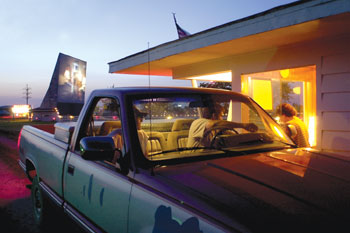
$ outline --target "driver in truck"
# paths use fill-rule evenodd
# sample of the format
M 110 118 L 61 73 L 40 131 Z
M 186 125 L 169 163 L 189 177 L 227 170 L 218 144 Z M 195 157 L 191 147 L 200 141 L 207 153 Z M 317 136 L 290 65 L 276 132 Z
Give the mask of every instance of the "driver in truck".
M 133 106 L 134 116 L 137 128 L 140 145 L 143 153 L 147 158 L 148 154 L 147 147 L 148 136 L 145 131 L 141 129 L 141 124 L 145 116 L 147 116 L 147 113 L 143 112 L 142 112 L 135 106 Z M 122 136 L 122 132 L 121 128 L 119 128 L 114 130 L 110 133 L 107 135 L 113 138 L 115 145 L 121 152 L 124 144 Z M 115 157 L 112 162 L 116 163 L 118 156 L 115 156 Z
M 189 134 L 187 144 L 187 148 L 198 147 L 209 147 L 211 142 L 212 136 L 213 131 L 222 129 L 226 128 L 231 129 L 238 128 L 242 128 L 248 131 L 253 132 L 257 131 L 258 127 L 253 123 L 240 123 L 223 120 L 224 108 L 219 104 L 214 104 L 214 106 L 206 107 L 202 108 L 202 118 L 196 119 L 191 125 L 189 130 Z

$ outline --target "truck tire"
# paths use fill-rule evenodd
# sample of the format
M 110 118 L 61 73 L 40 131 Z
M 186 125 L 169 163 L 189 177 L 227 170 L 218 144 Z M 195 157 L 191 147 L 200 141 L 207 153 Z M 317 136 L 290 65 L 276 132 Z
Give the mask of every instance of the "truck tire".
M 53 216 L 51 215 L 50 210 L 52 207 L 52 205 L 47 198 L 43 193 L 43 192 L 39 185 L 39 177 L 35 176 L 33 180 L 33 181 L 31 189 L 31 198 L 33 206 L 34 214 L 34 219 L 37 225 L 41 228 L 46 228 L 44 227 L 50 225 L 50 220 Z

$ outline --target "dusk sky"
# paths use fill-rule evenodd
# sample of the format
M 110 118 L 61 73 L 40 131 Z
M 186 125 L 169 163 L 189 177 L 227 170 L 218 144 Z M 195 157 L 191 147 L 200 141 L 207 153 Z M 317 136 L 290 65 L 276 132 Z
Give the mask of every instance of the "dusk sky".
M 133 86 L 148 85 L 148 77 L 143 76 L 108 74 L 108 63 L 147 49 L 149 42 L 150 48 L 164 43 L 178 39 L 172 13 L 176 13 L 177 22 L 184 29 L 192 34 L 261 12 L 277 6 L 293 2 L 294 0 L 182 0 L 171 1 L 167 0 L 131 0 L 127 1 L 114 0 L 1 0 L 0 27 L 1 31 L 0 42 L 0 105 L 25 104 L 24 89 L 27 83 L 31 90 L 31 98 L 28 103 L 35 107 L 39 107 L 49 85 L 58 56 L 60 52 L 87 62 L 86 96 L 88 96 L 93 89 L 123 86 Z M 190 81 L 176 81 L 166 77 L 151 77 L 151 85 L 158 86 L 170 85 L 175 86 L 191 86 Z

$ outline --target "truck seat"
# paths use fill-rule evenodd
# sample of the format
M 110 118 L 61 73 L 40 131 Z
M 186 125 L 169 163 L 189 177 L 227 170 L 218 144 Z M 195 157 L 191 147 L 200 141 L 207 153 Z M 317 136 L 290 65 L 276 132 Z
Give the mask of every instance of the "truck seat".
M 121 128 L 121 122 L 119 121 L 105 121 L 101 126 L 99 134 L 101 136 L 105 136 L 107 135 L 115 129 L 120 128 Z
M 175 149 L 182 148 L 186 147 L 187 143 L 189 130 L 190 126 L 194 120 L 195 119 L 177 119 L 174 123 L 172 129 L 172 130 L 168 135 L 167 145 L 169 150 Z
M 165 132 L 170 132 L 173 126 L 173 122 L 166 122 L 158 123 L 152 122 L 152 124 L 148 123 L 142 123 L 140 128 L 146 131 L 150 131 Z
M 165 139 L 162 133 L 160 132 L 153 131 L 151 132 L 146 132 L 148 135 L 149 136 L 147 146 L 147 150 L 149 154 L 152 154 L 161 152 L 165 150 L 166 150 L 166 144 Z
M 194 120 L 195 119 L 177 119 L 174 123 L 171 130 L 172 132 L 174 131 L 189 130 L 189 129 L 191 125 Z

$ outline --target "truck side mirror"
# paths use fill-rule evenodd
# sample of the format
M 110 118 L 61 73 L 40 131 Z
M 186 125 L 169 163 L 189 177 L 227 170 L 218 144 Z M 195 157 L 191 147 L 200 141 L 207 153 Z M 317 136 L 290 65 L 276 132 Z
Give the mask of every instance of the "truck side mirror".
M 103 136 L 97 136 L 93 137 L 85 137 L 80 140 L 80 153 L 82 157 L 83 158 L 87 160 L 107 160 L 111 161 L 112 160 L 114 156 L 114 152 L 116 151 L 113 139 L 111 137 Z

